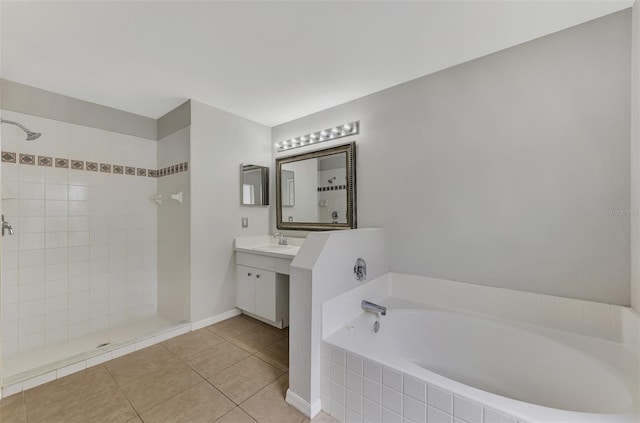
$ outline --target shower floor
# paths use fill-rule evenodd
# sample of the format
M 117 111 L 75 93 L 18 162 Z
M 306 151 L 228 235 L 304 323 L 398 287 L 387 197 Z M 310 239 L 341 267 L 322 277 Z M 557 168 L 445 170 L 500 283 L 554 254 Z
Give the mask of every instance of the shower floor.
M 2 385 L 7 386 L 90 357 L 108 352 L 115 347 L 120 347 L 178 326 L 158 317 L 153 317 L 129 323 L 119 327 L 73 339 L 66 342 L 39 349 L 19 353 L 13 356 L 2 358 Z M 108 344 L 99 348 L 100 344 Z

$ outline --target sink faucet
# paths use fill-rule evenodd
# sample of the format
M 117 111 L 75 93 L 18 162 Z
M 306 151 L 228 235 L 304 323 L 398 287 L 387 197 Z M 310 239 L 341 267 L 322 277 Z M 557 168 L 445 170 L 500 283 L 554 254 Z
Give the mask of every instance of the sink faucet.
M 278 240 L 278 245 L 288 245 L 288 241 L 284 234 L 280 232 L 278 232 L 274 234 L 273 238 L 277 238 Z
M 386 307 L 364 300 L 363 301 L 362 299 L 361 306 L 363 310 L 381 314 L 383 316 L 387 315 L 386 314 Z

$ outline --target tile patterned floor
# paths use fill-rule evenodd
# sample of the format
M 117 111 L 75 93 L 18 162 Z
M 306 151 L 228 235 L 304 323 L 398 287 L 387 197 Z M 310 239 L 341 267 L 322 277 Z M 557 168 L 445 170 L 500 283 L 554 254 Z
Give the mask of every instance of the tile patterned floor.
M 243 315 L 241 315 L 136 352 L 15 395 L 0 400 L 0 423 L 245 423 L 309 423 L 308 419 L 284 401 L 288 380 L 288 329 L 280 330 Z M 313 419 L 313 423 L 336 423 L 331 417 L 322 413 Z

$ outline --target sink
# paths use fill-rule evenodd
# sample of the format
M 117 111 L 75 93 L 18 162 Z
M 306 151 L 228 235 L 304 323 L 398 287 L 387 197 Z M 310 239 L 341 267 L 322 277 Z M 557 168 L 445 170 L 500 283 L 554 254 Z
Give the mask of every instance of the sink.
M 251 248 L 255 250 L 266 251 L 272 251 L 276 252 L 280 251 L 284 251 L 295 248 L 297 247 L 293 245 L 288 245 L 268 244 L 264 244 L 266 245 L 255 246 Z

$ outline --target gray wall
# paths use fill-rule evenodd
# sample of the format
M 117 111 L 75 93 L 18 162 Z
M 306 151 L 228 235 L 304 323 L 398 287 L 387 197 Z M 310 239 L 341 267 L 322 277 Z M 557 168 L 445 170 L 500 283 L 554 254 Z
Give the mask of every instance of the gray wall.
M 630 9 L 556 33 L 271 129 L 275 142 L 353 120 L 361 120 L 361 134 L 357 136 L 358 219 L 360 227 L 387 227 L 391 239 L 392 271 L 625 305 L 630 303 L 630 217 L 623 211 L 630 208 Z
M 157 123 L 155 119 L 150 118 L 51 92 L 6 80 L 0 78 L 0 96 L 3 109 L 37 116 L 41 117 L 90 127 L 154 140 L 158 139 Z
M 190 320 L 190 249 L 191 245 L 190 208 L 190 171 L 186 171 L 164 176 L 157 180 L 157 192 L 162 195 L 162 204 L 158 206 L 158 315 L 173 323 Z M 157 166 L 159 170 L 189 160 L 190 142 L 190 128 L 186 127 L 158 140 L 157 149 Z M 171 199 L 171 195 L 179 192 L 183 192 L 183 204 Z

